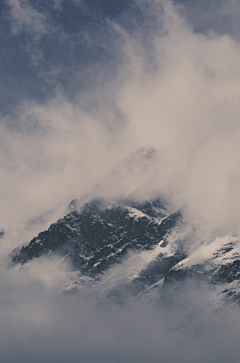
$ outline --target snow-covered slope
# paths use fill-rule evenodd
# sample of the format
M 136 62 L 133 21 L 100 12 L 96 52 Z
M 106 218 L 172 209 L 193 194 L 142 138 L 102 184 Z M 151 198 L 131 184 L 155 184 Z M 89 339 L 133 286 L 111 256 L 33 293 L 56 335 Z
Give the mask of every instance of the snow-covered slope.
M 126 296 L 135 299 L 159 301 L 171 298 L 187 279 L 193 279 L 204 282 L 212 289 L 214 302 L 222 302 L 228 300 L 240 302 L 240 243 L 238 238 L 231 235 L 223 236 L 216 236 L 194 244 L 194 248 L 189 249 L 188 239 L 194 239 L 194 234 L 190 226 L 182 220 L 181 212 L 169 213 L 167 207 L 160 199 L 137 202 L 129 197 L 115 200 L 109 200 L 102 198 L 95 198 L 87 202 L 80 209 L 76 200 L 71 202 L 69 208 L 70 212 L 66 216 L 50 226 L 47 231 L 42 232 L 25 246 L 18 250 L 14 250 L 11 256 L 13 264 L 24 264 L 36 258 L 51 255 L 60 255 L 62 260 L 71 262 L 74 271 L 72 280 L 66 287 L 66 291 L 74 291 L 84 285 L 88 287 L 101 298 L 109 298 L 122 302 Z
M 19 263 L 23 264 L 34 258 L 55 253 L 59 254 L 65 258 L 70 260 L 74 267 L 83 273 L 87 273 L 93 276 L 104 271 L 115 263 L 120 262 L 123 256 L 130 251 L 149 250 L 158 244 L 161 239 L 165 237 L 181 217 L 180 212 L 169 215 L 164 205 L 159 199 L 154 201 L 135 202 L 128 199 L 123 199 L 116 201 L 112 201 L 101 198 L 96 198 L 86 203 L 78 210 L 74 210 L 68 214 L 62 219 L 51 225 L 47 231 L 42 232 L 36 237 L 26 246 L 22 247 L 20 251 L 14 251 L 12 259 L 14 263 Z

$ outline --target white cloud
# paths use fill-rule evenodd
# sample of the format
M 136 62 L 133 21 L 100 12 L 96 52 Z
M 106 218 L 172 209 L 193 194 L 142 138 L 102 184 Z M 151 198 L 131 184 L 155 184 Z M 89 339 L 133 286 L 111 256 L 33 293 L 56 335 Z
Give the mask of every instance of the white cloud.
M 229 35 L 220 36 L 212 34 L 206 36 L 194 33 L 183 20 L 177 11 L 165 1 L 165 35 L 156 35 L 154 56 L 156 64 L 155 70 L 151 72 L 145 72 L 145 59 L 133 50 L 138 48 L 139 44 L 131 47 L 132 53 L 127 51 L 132 61 L 128 71 L 128 80 L 123 85 L 119 93 L 117 100 L 119 108 L 126 114 L 129 120 L 128 131 L 129 139 L 134 140 L 135 146 L 150 145 L 156 148 L 165 161 L 165 169 L 159 168 L 159 175 L 157 181 L 159 188 L 167 191 L 179 205 L 188 205 L 191 215 L 213 226 L 235 223 L 239 223 L 240 210 L 234 202 L 232 185 L 234 176 L 235 183 L 234 194 L 237 201 L 240 195 L 236 180 L 239 174 L 240 151 L 238 141 L 240 134 L 239 124 L 240 70 L 239 64 L 240 46 Z
M 43 105 L 26 101 L 16 109 L 18 129 L 14 130 L 1 125 L 1 168 L 5 178 L 1 179 L 2 199 L 1 221 L 5 225 L 13 224 L 12 204 L 15 204 L 14 212 L 15 220 L 21 215 L 21 220 L 51 208 L 61 199 L 66 201 L 71 194 L 80 194 L 87 189 L 104 180 L 110 193 L 122 193 L 140 186 L 151 179 L 150 189 L 159 189 L 170 195 L 176 206 L 186 205 L 191 215 L 214 228 L 218 225 L 232 226 L 238 224 L 240 191 L 238 187 L 240 158 L 238 140 L 240 132 L 239 123 L 240 68 L 239 63 L 240 49 L 239 44 L 228 35 L 220 36 L 212 34 L 204 35 L 194 33 L 177 9 L 169 1 L 159 2 L 155 1 L 149 8 L 143 6 L 145 19 L 150 17 L 152 26 L 144 32 L 151 32 L 152 49 L 150 54 L 140 36 L 134 37 L 121 30 L 119 26 L 115 27 L 119 34 L 119 46 L 125 54 L 125 60 L 119 70 L 118 78 L 108 81 L 101 89 L 98 84 L 94 90 L 94 97 L 98 97 L 99 108 L 90 114 L 82 111 L 81 106 L 85 100 L 91 105 L 92 92 L 76 94 L 74 107 L 64 95 L 58 95 Z M 154 163 L 152 173 L 142 176 L 126 173 L 118 179 L 107 179 L 111 172 L 119 162 L 141 147 L 153 147 L 158 151 L 158 156 Z M 156 68 L 145 67 L 151 57 Z M 15 6 L 28 7 L 27 3 L 21 3 L 14 1 Z M 122 114 L 127 122 L 119 119 Z M 112 107 L 113 99 L 117 108 Z M 155 21 L 159 22 L 160 26 L 155 26 Z M 45 29 L 38 25 L 37 29 Z
M 12 30 L 13 34 L 17 34 L 23 31 L 27 31 L 27 32 L 36 36 L 41 36 L 49 32 L 49 26 L 47 21 L 47 17 L 45 14 L 38 11 L 32 7 L 31 3 L 27 0 L 8 0 L 8 3 L 11 9 L 10 13 L 12 25 Z

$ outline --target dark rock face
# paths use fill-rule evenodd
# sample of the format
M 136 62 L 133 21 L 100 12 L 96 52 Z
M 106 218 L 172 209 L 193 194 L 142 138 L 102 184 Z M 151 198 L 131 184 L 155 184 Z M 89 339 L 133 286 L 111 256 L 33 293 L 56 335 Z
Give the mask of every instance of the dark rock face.
M 170 302 L 174 300 L 175 293 L 188 278 L 196 281 L 203 281 L 216 290 L 221 299 L 240 302 L 240 258 L 239 239 L 230 235 L 219 237 L 214 237 L 195 245 L 194 251 L 190 253 L 186 248 L 186 241 L 194 241 L 194 233 L 188 231 L 188 226 L 183 222 L 180 210 L 170 215 L 162 201 L 158 199 L 139 202 L 129 197 L 112 201 L 102 198 L 96 198 L 86 202 L 80 209 L 78 200 L 71 201 L 68 209 L 70 213 L 50 226 L 48 230 L 42 232 L 27 245 L 18 250 L 13 251 L 11 256 L 13 264 L 23 264 L 35 258 L 50 254 L 58 254 L 65 260 L 70 261 L 77 275 L 69 286 L 69 291 L 79 288 L 82 277 L 87 278 L 91 287 L 103 296 L 119 302 L 124 301 L 124 295 L 139 299 L 146 299 Z M 135 256 L 134 273 L 124 265 L 124 256 L 130 259 Z M 109 277 L 114 266 L 120 266 L 119 278 L 114 275 L 114 281 L 109 284 Z
M 139 202 L 132 201 L 127 199 L 112 202 L 105 199 L 97 199 L 97 198 L 85 204 L 80 210 L 74 210 L 63 218 L 51 225 L 48 230 L 40 233 L 37 237 L 33 238 L 27 246 L 21 248 L 20 252 L 14 251 L 12 261 L 23 264 L 32 259 L 46 254 L 57 253 L 65 258 L 70 260 L 76 270 L 96 276 L 95 275 L 102 272 L 115 263 L 120 262 L 123 256 L 129 251 L 149 250 L 156 246 L 181 219 L 181 213 L 179 212 L 169 215 L 168 216 L 164 205 L 160 200 Z M 75 205 L 72 201 L 71 208 Z

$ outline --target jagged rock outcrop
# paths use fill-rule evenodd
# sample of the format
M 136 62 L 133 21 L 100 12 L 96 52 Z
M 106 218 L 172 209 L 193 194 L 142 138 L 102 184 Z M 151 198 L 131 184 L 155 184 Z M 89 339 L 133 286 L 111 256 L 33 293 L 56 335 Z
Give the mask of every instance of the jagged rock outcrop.
M 130 296 L 135 299 L 144 299 L 154 301 L 164 300 L 169 302 L 174 299 L 175 294 L 187 279 L 194 279 L 206 283 L 215 293 L 215 298 L 224 301 L 228 300 L 240 302 L 240 247 L 239 238 L 231 235 L 210 238 L 206 241 L 196 243 L 193 231 L 183 220 L 181 212 L 169 213 L 165 204 L 159 199 L 152 200 L 138 201 L 131 196 L 111 201 L 104 198 L 95 198 L 86 202 L 80 208 L 77 200 L 73 200 L 68 207 L 69 213 L 63 218 L 52 224 L 48 230 L 40 233 L 25 246 L 18 250 L 14 250 L 11 256 L 13 264 L 24 264 L 36 258 L 56 254 L 60 256 L 64 261 L 68 260 L 72 265 L 75 272 L 74 279 L 66 288 L 71 291 L 81 286 L 83 276 L 88 277 L 88 286 L 98 294 L 121 302 L 124 296 Z M 189 243 L 185 241 L 190 240 L 194 248 L 188 249 Z
M 48 230 L 40 233 L 37 237 L 33 238 L 27 246 L 22 247 L 20 251 L 14 251 L 12 259 L 13 263 L 19 263 L 23 264 L 32 259 L 47 254 L 58 253 L 66 259 L 70 260 L 74 267 L 83 273 L 90 273 L 93 275 L 104 271 L 115 263 L 120 262 L 123 256 L 129 251 L 149 250 L 158 244 L 176 224 L 182 216 L 180 212 L 168 215 L 165 206 L 160 200 L 139 202 L 133 201 L 128 199 L 115 201 L 111 201 L 101 198 L 96 198 L 86 203 L 80 210 L 74 210 L 58 221 L 50 226 Z M 71 201 L 71 209 L 75 204 Z

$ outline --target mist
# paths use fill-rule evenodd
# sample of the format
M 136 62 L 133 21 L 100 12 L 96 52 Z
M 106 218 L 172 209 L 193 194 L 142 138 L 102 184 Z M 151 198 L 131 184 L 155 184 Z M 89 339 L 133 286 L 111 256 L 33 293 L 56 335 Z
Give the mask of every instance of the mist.
M 74 95 L 57 80 L 55 94 L 43 102 L 25 97 L 15 106 L 13 112 L 3 114 L 1 122 L 1 174 L 5 176 L 1 180 L 1 224 L 7 229 L 39 215 L 59 203 L 68 203 L 73 195 L 80 196 L 98 184 L 107 184 L 110 196 L 129 193 L 147 183 L 150 192 L 157 190 L 166 195 L 176 207 L 185 206 L 190 216 L 198 222 L 208 224 L 207 228 L 214 229 L 221 226 L 238 228 L 239 220 L 238 196 L 239 162 L 239 129 L 238 122 L 239 108 L 238 104 L 239 92 L 239 43 L 228 34 L 220 34 L 210 31 L 206 34 L 196 33 L 186 20 L 182 8 L 168 1 L 137 2 L 145 28 L 139 28 L 138 20 L 140 15 L 130 11 L 118 19 L 112 19 L 102 26 L 109 29 L 105 40 L 114 39 L 116 48 L 123 55 L 114 64 L 114 51 L 112 62 L 115 70 L 110 69 L 111 78 L 107 76 L 101 60 L 82 67 L 82 72 L 90 85 L 81 89 L 81 80 Z M 120 182 L 110 178 L 113 169 L 138 149 L 145 147 L 156 149 L 155 162 L 149 175 L 123 172 Z M 48 20 L 35 10 L 35 14 L 41 26 L 26 19 L 33 19 L 33 11 L 24 3 L 25 14 L 12 12 L 12 34 L 19 33 L 25 20 L 25 32 L 30 32 L 29 27 L 41 38 L 44 32 L 54 33 L 54 25 L 44 23 Z M 128 28 L 131 19 L 135 19 L 135 27 Z M 74 65 L 73 70 L 77 78 L 80 71 Z M 50 77 L 54 76 L 53 62 Z M 44 62 L 43 53 L 39 65 Z M 96 75 L 94 84 L 91 74 Z M 65 68 L 71 66 L 63 63 Z M 16 14 L 21 18 L 16 20 Z
M 2 293 L 1 304 L 1 362 L 21 361 L 30 362 L 34 359 L 37 362 L 63 362 L 67 361 L 74 362 L 80 360 L 84 362 L 104 362 L 121 361 L 137 362 L 156 361 L 171 362 L 177 360 L 181 362 L 222 362 L 227 361 L 233 363 L 238 361 L 239 349 L 238 339 L 239 331 L 239 320 L 238 307 L 223 307 L 214 311 L 210 301 L 212 292 L 204 285 L 200 286 L 193 281 L 187 281 L 184 287 L 174 296 L 174 300 L 171 304 L 161 305 L 144 302 L 121 306 L 109 301 L 104 305 L 98 304 L 94 296 L 90 297 L 84 289 L 73 295 L 59 293 L 58 284 L 51 285 L 47 284 L 30 274 L 25 270 L 7 273 L 1 269 L 1 289 Z M 58 267 L 56 262 L 52 261 L 56 272 Z
M 140 198 L 161 194 L 175 211 L 181 208 L 189 223 L 198 227 L 192 246 L 208 235 L 233 232 L 239 234 L 240 222 L 240 128 L 239 124 L 240 86 L 239 6 L 233 1 L 222 1 L 217 11 L 215 2 L 210 6 L 200 0 L 195 10 L 187 1 L 154 0 L 122 2 L 118 10 L 104 2 L 99 6 L 77 1 L 55 1 L 47 7 L 45 3 L 19 0 L 7 0 L 2 11 L 2 43 L 3 49 L 0 112 L 0 190 L 1 196 L 0 227 L 5 229 L 5 235 L 1 238 L 0 361 L 5 363 L 24 362 L 128 362 L 222 362 L 237 363 L 239 354 L 239 313 L 237 307 L 228 305 L 214 310 L 211 304 L 213 291 L 195 281 L 187 281 L 170 306 L 145 302 L 128 301 L 123 307 L 109 300 L 104 307 L 84 286 L 75 295 L 61 292 L 73 276 L 72 267 L 55 258 L 42 258 L 23 267 L 8 269 L 8 255 L 16 247 L 27 242 L 65 214 L 71 199 L 100 194 L 108 198 L 114 198 L 137 191 Z M 124 263 L 117 268 L 119 276 L 124 275 Z M 75 10 L 81 21 L 73 17 Z

